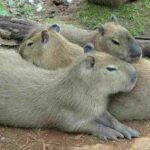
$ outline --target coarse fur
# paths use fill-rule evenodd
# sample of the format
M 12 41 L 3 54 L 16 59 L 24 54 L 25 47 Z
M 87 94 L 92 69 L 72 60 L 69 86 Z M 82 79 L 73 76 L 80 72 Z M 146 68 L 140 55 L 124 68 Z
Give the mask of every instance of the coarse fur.
M 139 80 L 134 91 L 129 94 L 124 94 L 120 96 L 113 97 L 112 99 L 115 99 L 110 106 L 110 110 L 115 116 L 121 120 L 125 120 L 142 119 L 150 119 L 150 113 L 148 112 L 150 109 L 149 101 L 150 93 L 148 90 L 149 88 L 146 88 L 147 90 L 145 90 L 145 86 L 146 87 L 149 87 L 150 83 L 149 82 L 147 71 L 150 70 L 149 65 L 150 67 L 150 65 L 148 60 L 141 59 L 141 60 L 138 64 L 138 61 L 136 65 L 138 71 L 139 71 Z M 36 35 L 38 32 L 38 36 L 35 36 L 31 35 L 31 37 L 40 37 L 35 40 L 36 41 L 32 40 L 31 41 L 31 42 L 34 41 L 33 45 L 31 45 L 31 49 L 29 45 L 29 47 L 25 48 L 25 52 L 28 54 L 28 58 L 33 57 L 34 55 L 30 53 L 29 54 L 26 52 L 36 50 L 35 53 L 39 52 L 38 51 L 41 36 L 41 30 L 37 32 L 36 31 Z M 40 51 L 44 53 L 45 57 L 42 58 L 46 59 L 44 58 L 48 59 L 45 61 L 47 64 L 48 60 L 54 61 L 52 60 L 54 60 L 59 63 L 61 64 L 61 63 L 58 58 L 60 57 L 61 58 L 67 55 L 66 60 L 69 55 L 68 54 L 69 51 L 62 51 L 63 52 L 61 56 L 61 51 L 60 52 L 59 54 L 52 58 L 50 54 L 51 49 L 43 50 L 45 51 Z M 35 62 L 33 63 L 37 65 L 37 66 L 45 68 L 47 67 L 47 65 L 45 66 L 44 67 Z M 51 44 L 51 42 L 52 38 L 46 42 Z M 56 67 L 52 65 L 52 67 L 55 67 L 55 69 L 58 69 L 57 65 Z M 61 43 L 61 39 L 59 37 L 60 42 L 58 43 Z M 27 43 L 30 42 L 30 40 L 27 40 Z M 83 52 L 79 52 L 81 56 L 82 53 Z M 78 57 L 74 56 L 76 57 L 72 60 L 74 60 Z M 49 67 L 48 69 L 54 69 Z M 142 111 L 138 111 L 139 108 Z M 143 97 L 145 97 L 145 98 L 143 101 Z M 56 35 L 59 35 L 57 32 Z M 57 45 L 57 41 L 55 44 Z M 57 53 L 57 50 L 57 49 L 55 49 L 56 51 Z M 54 32 L 53 32 L 54 34 L 56 33 Z M 58 49 L 59 50 L 61 50 L 62 49 Z M 127 110 L 130 109 L 130 111 Z M 58 59 L 53 59 L 56 58 Z M 143 85 L 142 83 L 143 81 Z
M 54 31 L 49 27 L 47 28 L 38 28 L 32 31 L 26 38 L 21 45 L 20 48 L 19 52 L 23 58 L 24 58 L 28 61 L 42 68 L 55 70 L 55 69 L 64 67 L 68 65 L 74 61 L 76 57 L 77 57 L 83 53 L 83 48 L 77 45 L 70 42 L 61 35 L 58 33 Z M 98 32 L 94 31 L 94 35 L 93 36 L 91 32 L 88 37 L 89 39 L 82 38 L 83 42 L 85 46 L 86 42 L 90 41 L 90 42 L 94 43 L 96 50 L 106 52 L 118 57 L 127 61 L 130 61 L 138 59 L 141 57 L 142 51 L 134 39 L 129 33 L 128 31 L 113 20 L 114 21 L 105 25 L 98 30 L 102 30 L 103 27 L 105 33 L 101 37 L 100 32 L 101 32 L 102 35 L 102 31 Z M 65 32 L 64 35 L 71 35 L 71 32 Z M 83 44 L 80 43 L 80 45 L 83 45 Z M 63 27 L 63 31 L 65 31 L 64 29 Z M 70 31 L 69 28 L 68 31 Z
M 94 55 L 92 54 L 86 54 L 81 56 L 73 63 L 64 69 L 55 71 L 51 71 L 39 68 L 24 60 L 14 51 L 0 50 L 0 102 L 0 124 L 18 127 L 31 127 L 35 128 L 50 127 L 56 127 L 67 132 L 76 132 L 92 134 L 104 140 L 121 138 L 125 137 L 129 139 L 140 136 L 138 132 L 122 124 L 113 117 L 107 110 L 108 98 L 110 94 L 114 94 L 120 92 L 129 92 L 135 86 L 137 75 L 135 68 L 131 65 L 107 54 L 103 53 Z
M 61 34 L 65 37 L 72 42 L 81 45 L 79 46 L 84 46 L 87 42 L 91 42 L 94 44 L 97 51 L 102 51 L 110 53 L 110 54 L 125 60 L 127 61 L 131 61 L 137 58 L 139 58 L 142 53 L 142 51 L 137 43 L 133 37 L 124 27 L 119 24 L 116 17 L 112 16 L 111 21 L 105 24 L 100 26 L 97 30 L 93 31 L 86 30 L 69 25 L 61 25 L 61 27 L 60 34 Z M 31 29 L 36 30 L 40 28 L 41 26 L 41 30 L 43 30 L 43 26 L 46 30 L 45 26 L 47 26 L 48 25 L 43 25 L 27 20 L 21 20 L 11 17 L 7 17 L 1 16 L 0 19 L 1 20 L 0 24 L 2 29 L 7 30 L 11 33 L 9 38 L 12 39 L 19 41 L 24 39 L 26 37 L 27 40 L 27 33 L 32 33 Z M 7 24 L 11 25 L 9 26 L 5 25 Z M 72 47 L 76 47 L 75 45 Z M 65 47 L 69 49 L 67 46 Z
M 103 5 L 111 6 L 114 7 L 124 4 L 124 3 L 136 1 L 137 0 L 88 0 L 89 2 L 98 4 Z
M 142 54 L 142 50 L 141 48 L 135 39 L 129 32 L 127 29 L 120 25 L 116 17 L 114 16 L 112 16 L 110 22 L 103 24 L 105 25 L 100 25 L 100 27 L 94 31 L 86 30 L 79 28 L 65 25 L 61 27 L 60 33 L 66 38 L 70 41 L 74 43 L 81 45 L 79 46 L 83 46 L 88 42 L 90 42 L 94 44 L 96 50 L 101 52 L 106 52 L 112 55 L 129 62 L 140 58 Z
M 134 64 L 136 68 L 138 71 L 138 79 L 137 83 L 135 87 L 130 93 L 126 94 L 121 94 L 113 96 L 113 101 L 111 101 L 110 107 L 109 109 L 110 111 L 117 119 L 122 120 L 130 120 L 150 119 L 150 90 L 149 92 L 150 86 L 150 61 L 146 59 L 141 59 L 141 60 L 137 62 Z
M 76 45 L 75 44 L 78 44 L 83 47 L 85 44 L 90 42 L 94 44 L 96 50 L 102 52 L 106 52 L 110 54 L 120 58 L 126 61 L 133 61 L 140 58 L 142 55 L 142 50 L 139 45 L 136 41 L 134 37 L 129 33 L 129 31 L 119 24 L 117 19 L 115 16 L 111 16 L 111 21 L 105 24 L 100 26 L 97 30 L 93 31 L 89 31 L 71 26 L 61 25 L 60 34 L 58 33 L 54 33 L 50 28 L 49 30 L 50 38 L 47 44 L 49 46 L 41 46 L 44 45 L 40 43 L 40 33 L 43 30 L 48 28 L 50 27 L 45 27 L 34 29 L 34 32 L 30 32 L 28 36 L 26 38 L 21 45 L 21 52 L 20 50 L 21 55 L 30 61 L 35 61 L 36 58 L 36 63 L 42 63 L 45 64 L 48 60 L 50 65 L 52 63 L 56 60 L 56 68 L 58 64 L 60 67 L 64 66 L 70 62 L 72 62 L 72 54 L 69 54 L 70 55 L 68 60 L 66 60 L 66 56 L 64 59 L 64 53 L 68 54 L 68 51 L 73 53 L 77 52 L 78 54 L 79 48 L 82 53 L 82 48 Z M 45 51 L 49 52 L 49 54 L 51 50 L 50 58 L 47 58 L 46 55 Z M 31 48 L 32 50 L 35 46 L 37 50 L 33 50 L 34 53 L 29 53 Z M 28 46 L 28 43 L 36 43 L 32 46 Z M 62 58 L 65 64 L 59 62 Z M 51 41 L 51 39 L 53 41 L 54 41 L 52 46 Z M 43 59 L 39 62 L 38 62 L 39 60 L 37 59 Z M 60 52 L 61 50 L 62 55 L 61 57 Z M 54 68 L 51 69 L 55 69 L 55 65 L 54 63 Z M 71 42 L 76 43 L 74 44 L 70 43 Z M 35 32 L 37 34 L 32 34 Z M 38 53 L 38 58 L 37 56 L 35 57 Z M 31 58 L 27 58 L 29 57 L 29 54 Z M 56 58 L 59 57 L 58 59 L 53 59 Z M 39 43 L 37 43 L 37 39 L 38 41 Z M 53 55 L 52 53 L 54 53 L 54 57 Z M 41 58 L 41 54 L 43 55 Z M 68 39 L 69 41 L 65 40 Z M 44 64 L 43 67 L 45 67 Z
M 65 67 L 74 61 L 76 57 L 77 57 L 82 54 L 83 54 L 83 48 L 79 46 L 76 44 L 71 43 L 58 33 L 54 31 L 51 28 L 45 29 L 38 28 L 29 33 L 29 34 L 20 46 L 19 51 L 20 55 L 25 59 L 30 62 L 40 67 L 47 69 L 55 70 L 56 69 Z M 43 33 L 43 37 L 42 36 Z

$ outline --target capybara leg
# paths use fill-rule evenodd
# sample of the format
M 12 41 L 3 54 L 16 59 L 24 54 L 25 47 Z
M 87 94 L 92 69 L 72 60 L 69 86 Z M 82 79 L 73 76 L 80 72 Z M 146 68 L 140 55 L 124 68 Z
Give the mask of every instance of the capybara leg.
M 119 132 L 115 130 L 110 128 L 98 123 L 95 121 L 87 123 L 84 125 L 80 125 L 80 128 L 77 129 L 76 127 L 76 131 L 74 130 L 76 132 L 82 133 L 82 132 L 94 135 L 103 140 L 109 140 L 107 139 L 112 140 L 117 140 L 119 138 L 123 138 L 124 136 Z
M 133 137 L 139 137 L 139 132 L 121 123 L 107 111 L 106 111 L 98 118 L 98 122 L 106 126 L 116 130 L 122 134 L 128 139 L 131 139 Z

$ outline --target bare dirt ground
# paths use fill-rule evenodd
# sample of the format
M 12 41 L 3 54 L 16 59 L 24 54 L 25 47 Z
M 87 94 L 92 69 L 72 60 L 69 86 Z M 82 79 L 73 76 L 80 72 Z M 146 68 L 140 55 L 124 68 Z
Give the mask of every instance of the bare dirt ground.
M 76 134 L 69 134 L 65 133 L 52 129 L 38 130 L 40 129 L 21 129 L 13 128 L 1 127 L 0 130 L 1 135 L 0 140 L 0 149 L 3 150 L 93 150 L 100 150 L 98 149 L 107 150 L 150 150 L 150 121 L 132 121 L 134 122 L 125 123 L 128 125 L 134 128 L 135 128 L 141 132 L 141 137 L 130 141 L 125 139 L 121 139 L 117 141 L 110 141 L 106 142 L 102 141 L 95 137 L 90 135 Z
M 144 120 L 140 121 L 126 122 L 124 123 L 136 129 L 141 132 L 141 134 L 140 138 L 134 139 L 130 141 L 125 139 L 121 139 L 117 141 L 110 141 L 106 142 L 102 141 L 97 138 L 90 135 L 76 134 L 69 134 L 65 133 L 52 129 L 42 129 L 44 130 L 36 129 L 25 129 L 5 127 L 1 127 L 0 130 L 0 150 L 150 150 L 150 121 L 145 121 Z M 67 5 L 57 5 L 57 6 L 50 3 L 46 4 L 47 9 L 46 17 L 48 17 L 52 18 L 55 16 L 68 23 L 78 23 L 73 16 L 73 12 L 76 11 L 79 6 L 80 0 L 76 0 L 76 3 L 73 4 L 69 6 Z M 145 34 L 146 36 L 150 36 L 150 22 L 149 24 L 146 28 Z
M 76 22 L 77 24 L 77 21 L 73 15 L 75 11 L 77 11 L 80 7 L 83 0 L 74 0 L 74 2 L 70 4 L 66 5 L 68 4 L 59 4 L 58 2 L 57 6 L 55 3 L 57 2 L 54 3 L 54 1 L 61 1 L 59 0 L 48 0 L 48 1 L 46 0 L 45 2 L 46 6 L 45 4 L 46 8 L 46 17 L 51 18 L 55 17 L 55 18 L 59 19 L 68 23 L 74 24 Z

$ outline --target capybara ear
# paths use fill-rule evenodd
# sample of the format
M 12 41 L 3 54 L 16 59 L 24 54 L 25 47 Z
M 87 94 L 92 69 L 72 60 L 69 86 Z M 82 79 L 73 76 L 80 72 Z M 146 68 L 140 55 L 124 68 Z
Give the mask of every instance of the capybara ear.
M 118 24 L 119 24 L 118 19 L 115 15 L 111 15 L 111 19 L 110 20 L 115 23 Z
M 85 61 L 86 63 L 85 62 L 86 66 L 87 69 L 92 69 L 94 67 L 95 63 L 95 57 L 93 56 L 87 56 Z
M 49 34 L 47 30 L 43 30 L 41 33 L 41 43 L 46 44 L 49 40 Z
M 54 24 L 50 26 L 50 30 L 51 29 L 56 32 L 60 32 L 60 26 L 56 24 Z
M 95 52 L 95 48 L 93 44 L 91 43 L 86 43 L 83 48 L 84 49 L 84 53 L 91 53 Z
M 101 24 L 100 23 L 99 32 L 102 36 L 105 34 L 105 29 L 103 25 Z

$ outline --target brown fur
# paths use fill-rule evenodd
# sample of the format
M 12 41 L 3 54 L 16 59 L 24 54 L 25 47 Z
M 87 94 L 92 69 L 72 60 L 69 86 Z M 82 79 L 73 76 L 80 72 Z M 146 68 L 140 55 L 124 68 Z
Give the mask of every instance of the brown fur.
M 79 49 L 77 55 L 73 54 L 71 48 L 67 49 L 65 46 L 69 47 L 68 46 L 70 43 L 66 41 L 63 37 L 59 35 L 59 33 L 54 32 L 49 29 L 48 32 L 50 37 L 47 45 L 41 45 L 47 49 L 40 49 L 41 41 L 41 31 L 36 31 L 28 37 L 27 38 L 21 46 L 21 51 L 20 51 L 22 56 L 25 56 L 23 53 L 29 54 L 25 58 L 31 62 L 37 65 L 37 66 L 49 69 L 58 69 L 58 68 L 63 66 L 64 67 L 66 66 L 76 59 L 76 57 L 77 57 L 83 53 L 83 49 L 79 47 L 80 51 Z M 121 120 L 145 119 L 150 119 L 149 111 L 150 109 L 150 104 L 148 99 L 150 96 L 149 90 L 144 90 L 146 86 L 147 87 L 146 89 L 150 89 L 149 85 L 150 85 L 148 77 L 148 71 L 150 70 L 149 66 L 150 66 L 148 59 L 147 61 L 143 59 L 138 63 L 137 62 L 136 66 L 139 72 L 139 80 L 134 91 L 127 95 L 121 95 L 118 99 L 117 95 L 115 99 L 112 104 L 110 108 L 110 111 Z M 33 47 L 28 47 L 23 50 L 24 46 L 26 47 L 26 43 L 33 41 L 34 43 Z M 64 62 L 60 60 L 64 59 L 69 60 L 71 55 L 71 61 L 67 61 L 67 63 L 63 64 L 60 63 Z M 40 53 L 39 57 L 36 57 L 39 52 L 41 52 Z M 73 52 L 76 52 L 76 49 L 73 49 Z M 72 48 L 74 48 L 74 45 L 71 44 Z M 52 55 L 53 53 L 55 54 L 56 52 L 56 55 Z M 143 97 L 145 97 L 145 98 L 143 102 Z M 46 59 L 48 61 L 45 61 L 45 57 Z M 66 42 L 64 45 L 64 41 Z M 55 51 L 52 50 L 54 49 Z M 29 51 L 30 53 L 27 52 Z M 51 63 L 48 62 L 50 61 Z
M 150 109 L 149 103 L 147 99 L 143 101 L 143 97 L 147 96 L 148 99 L 150 97 L 149 92 L 150 91 L 144 90 L 145 86 L 149 87 L 150 84 L 145 76 L 150 69 L 148 64 L 148 60 L 145 66 L 145 62 L 142 58 L 141 65 L 138 66 L 138 62 L 137 64 L 137 68 L 139 71 L 139 80 L 135 90 L 135 92 L 133 92 L 127 96 L 121 96 L 121 99 L 113 102 L 110 109 L 113 114 L 117 116 L 120 120 L 124 120 L 143 119 L 149 119 L 150 117 L 149 113 L 146 112 Z M 53 53 L 53 48 L 52 50 L 49 44 L 48 49 L 40 50 L 41 53 L 45 53 L 43 54 L 44 58 L 40 56 L 40 60 L 39 62 L 39 58 L 35 58 L 38 60 L 34 61 L 36 53 L 38 53 L 39 49 L 38 50 L 40 43 L 41 31 L 31 35 L 31 37 L 33 36 L 32 40 L 30 41 L 34 41 L 38 43 L 38 44 L 35 43 L 31 48 L 29 47 L 25 49 L 25 53 L 29 55 L 24 58 L 26 58 L 27 57 L 29 61 L 37 65 L 37 66 L 49 69 L 57 69 L 62 66 L 60 59 L 64 59 L 63 57 L 67 58 L 65 59 L 70 59 L 70 49 L 66 51 L 65 44 L 63 48 L 64 39 L 62 36 L 58 36 L 60 34 L 51 31 L 50 29 L 49 31 L 50 39 L 48 43 L 52 44 L 52 48 L 54 47 L 57 54 L 56 56 L 51 57 L 51 50 Z M 64 67 L 69 64 L 75 59 L 76 59 L 76 55 L 75 58 L 73 53 L 72 58 L 73 56 L 72 60 L 67 63 L 63 64 L 63 68 Z M 56 41 L 54 42 L 50 42 L 53 41 L 52 37 L 53 37 L 50 33 L 53 33 L 56 37 Z M 24 56 L 23 52 L 24 52 L 23 47 L 21 47 L 21 55 Z M 28 40 L 27 39 L 23 44 L 24 46 L 28 42 L 30 42 L 29 38 Z M 37 50 L 33 53 L 28 53 L 28 51 L 33 51 L 34 49 Z M 138 111 L 139 107 L 141 107 L 141 110 L 144 109 L 145 111 Z M 79 55 L 81 54 L 83 50 L 82 51 L 80 47 Z M 143 105 L 139 105 L 139 101 L 141 101 Z M 138 83 L 142 81 L 143 82 L 144 80 L 144 84 L 140 83 Z M 57 45 L 60 48 L 55 48 Z M 123 107 L 127 104 L 128 107 Z M 57 37 L 61 37 L 62 38 L 57 39 Z M 130 111 L 127 110 L 129 106 Z M 72 50 L 76 51 L 76 48 Z M 56 63 L 52 63 L 53 60 Z M 57 65 L 56 66 L 57 61 L 59 65 Z M 63 42 L 60 46 L 61 41 Z M 59 56 L 58 54 L 57 51 L 59 51 Z M 129 105 L 132 103 L 134 105 Z M 36 37 L 36 40 L 33 39 Z M 50 61 L 51 63 L 49 63 L 49 59 Z M 120 100 L 125 99 L 122 101 Z M 36 46 L 35 47 L 35 48 L 32 47 Z M 56 59 L 53 58 L 58 58 Z M 43 63 L 40 62 L 45 62 Z M 143 66 L 142 64 L 143 61 Z
M 40 29 L 36 29 L 28 35 L 20 47 L 20 51 L 19 51 L 22 57 L 34 64 L 40 67 L 48 69 L 55 69 L 59 68 L 64 67 L 69 64 L 79 55 L 83 53 L 83 49 L 77 45 L 72 43 L 68 41 L 62 36 L 58 33 L 55 32 L 50 29 L 48 29 L 49 38 L 50 38 L 46 44 L 42 44 L 41 41 L 41 33 L 43 29 L 39 28 Z M 82 46 L 88 42 L 93 42 L 97 51 L 103 51 L 111 54 L 127 61 L 131 61 L 137 59 L 141 56 L 141 49 L 127 30 L 117 23 L 113 22 L 111 22 L 106 24 L 100 28 L 104 28 L 106 34 L 102 35 L 98 30 L 93 32 L 83 31 L 80 32 L 80 29 L 78 32 L 73 29 L 69 28 L 68 29 L 62 28 L 61 34 L 65 35 L 66 38 L 70 39 L 70 41 L 76 41 L 75 43 L 82 45 Z M 112 39 L 119 41 L 120 41 L 121 44 L 119 46 L 113 43 Z M 78 36 L 77 32 L 78 33 L 83 34 L 82 36 Z M 29 46 L 27 45 L 31 43 L 32 44 L 33 42 L 33 45 Z
M 71 26 L 62 26 L 60 33 L 70 41 L 74 43 L 78 44 L 81 46 L 85 45 L 88 42 L 90 42 L 94 44 L 95 48 L 97 51 L 101 51 L 109 53 L 124 60 L 128 61 L 132 61 L 139 58 L 142 54 L 142 50 L 138 44 L 135 39 L 129 32 L 129 31 L 119 24 L 116 18 L 112 17 L 112 21 L 100 26 L 97 30 L 93 31 L 83 30 L 85 29 L 78 28 Z
M 137 62 L 134 64 L 138 71 L 138 80 L 136 85 L 134 89 L 130 93 L 126 94 L 121 94 L 117 95 L 114 97 L 109 109 L 111 113 L 115 116 L 120 120 L 126 120 L 145 119 L 150 119 L 150 79 L 150 61 L 145 59 L 141 59 L 141 60 Z
M 83 52 L 83 48 L 66 40 L 65 38 L 58 33 L 55 32 L 50 29 L 47 30 L 46 32 L 47 32 L 50 39 L 49 39 L 47 43 L 41 43 L 41 29 L 39 30 L 36 29 L 36 30 L 32 32 L 28 35 L 24 41 L 20 46 L 20 48 L 19 52 L 23 58 L 36 65 L 43 68 L 50 69 L 54 70 L 60 68 L 65 67 L 75 60 L 75 58 L 82 54 Z M 28 46 L 29 43 L 34 44 Z

